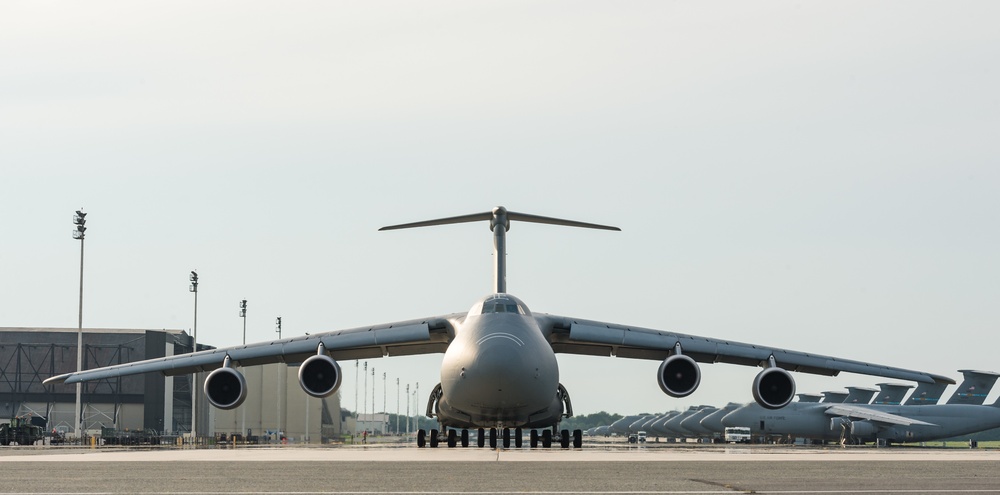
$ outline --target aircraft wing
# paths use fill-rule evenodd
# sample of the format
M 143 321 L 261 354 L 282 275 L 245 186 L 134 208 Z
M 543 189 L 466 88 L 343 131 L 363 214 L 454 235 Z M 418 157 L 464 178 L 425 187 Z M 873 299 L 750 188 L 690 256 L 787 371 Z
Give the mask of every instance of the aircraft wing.
M 770 356 L 774 357 L 776 365 L 786 370 L 830 376 L 835 376 L 842 372 L 847 372 L 926 383 L 955 384 L 954 379 L 929 373 L 839 358 L 760 345 L 744 343 L 610 323 L 543 314 L 535 314 L 536 320 L 548 338 L 555 352 L 575 354 L 661 360 L 672 354 L 676 344 L 680 344 L 682 353 L 699 362 L 713 363 L 718 362 L 751 366 L 761 366 L 768 362 Z
M 160 372 L 166 375 L 188 374 L 198 371 L 210 371 L 222 366 L 227 355 L 231 358 L 233 366 L 257 365 L 281 362 L 296 364 L 317 353 L 318 344 L 323 343 L 332 359 L 345 360 L 444 352 L 455 333 L 455 329 L 467 313 L 456 313 L 424 319 L 413 320 L 307 335 L 291 338 L 176 355 L 59 375 L 45 380 L 43 384 L 74 383 L 151 372 Z
M 826 414 L 834 416 L 846 416 L 855 419 L 868 420 L 886 424 L 908 426 L 915 425 L 938 426 L 934 424 L 898 415 L 891 414 L 859 406 L 838 404 L 829 407 L 825 410 Z

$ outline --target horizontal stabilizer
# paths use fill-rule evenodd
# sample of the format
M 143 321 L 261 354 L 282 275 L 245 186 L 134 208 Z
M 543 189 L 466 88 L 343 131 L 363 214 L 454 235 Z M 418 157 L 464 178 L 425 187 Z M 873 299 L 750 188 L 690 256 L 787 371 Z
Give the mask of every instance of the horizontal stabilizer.
M 513 212 L 499 205 L 489 212 L 478 213 L 430 220 L 381 227 L 378 231 L 384 231 L 411 228 L 483 221 L 491 221 L 491 231 L 494 225 L 501 224 L 509 231 L 509 221 L 518 221 L 585 228 L 619 231 L 622 230 L 617 227 L 529 214 Z

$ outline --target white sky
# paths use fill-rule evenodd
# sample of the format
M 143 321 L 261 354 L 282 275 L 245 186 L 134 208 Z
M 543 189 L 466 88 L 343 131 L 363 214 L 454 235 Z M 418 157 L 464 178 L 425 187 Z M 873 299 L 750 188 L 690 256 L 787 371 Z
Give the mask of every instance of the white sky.
M 0 326 L 76 327 L 80 244 L 70 238 L 72 211 L 87 210 L 84 325 L 88 327 L 190 329 L 193 310 L 187 272 L 200 271 L 199 341 L 220 347 L 241 342 L 238 300 L 248 298 L 248 342 L 272 339 L 275 316 L 283 315 L 285 336 L 463 311 L 492 288 L 491 237 L 486 223 L 378 233 L 383 225 L 490 210 L 496 204 L 517 211 L 621 226 L 620 233 L 515 223 L 508 236 L 508 288 L 533 310 L 756 343 L 960 376 L 957 368 L 999 370 L 1000 253 L 1000 2 L 65 2 L 3 1 L 0 12 Z M 656 386 L 657 362 L 562 355 L 561 377 L 580 415 L 604 410 L 626 414 L 749 400 L 754 368 L 705 364 L 701 389 L 685 400 L 669 399 Z M 420 409 L 437 381 L 441 355 L 369 361 L 392 382 L 420 383 Z M 847 373 L 835 378 L 796 374 L 801 393 L 886 381 Z M 354 409 L 354 362 L 344 362 L 343 406 Z

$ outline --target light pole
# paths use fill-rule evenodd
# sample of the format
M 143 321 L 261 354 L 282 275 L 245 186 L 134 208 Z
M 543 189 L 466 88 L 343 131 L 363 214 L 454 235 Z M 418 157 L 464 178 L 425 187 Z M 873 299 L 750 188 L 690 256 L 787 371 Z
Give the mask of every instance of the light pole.
M 387 373 L 383 371 L 383 414 L 387 415 L 386 398 L 386 383 Z M 388 426 L 388 421 L 386 421 L 386 425 L 384 430 L 387 430 Z M 383 436 L 387 432 L 383 431 Z
M 280 366 L 281 371 L 278 383 L 277 410 L 277 423 L 276 430 L 277 440 L 280 445 L 282 432 L 284 429 L 282 426 L 281 414 L 282 408 L 282 402 L 286 400 L 285 396 L 282 391 L 286 377 L 287 366 Z M 276 319 L 276 330 L 279 340 L 281 339 L 282 327 L 282 317 L 278 316 Z
M 81 209 L 75 212 L 73 219 L 76 229 L 72 232 L 73 238 L 80 240 L 80 274 L 79 297 L 78 332 L 77 365 L 77 372 L 82 371 L 82 360 L 83 350 L 82 327 L 83 285 L 84 247 L 86 215 Z M 78 382 L 76 386 L 75 425 L 75 432 L 78 438 L 82 438 L 81 424 L 82 418 L 82 383 Z
M 192 353 L 197 352 L 197 307 L 198 281 L 198 275 L 195 271 L 191 271 L 189 276 L 190 284 L 189 291 L 194 293 L 194 317 L 192 341 Z M 192 399 L 191 403 L 192 411 L 191 428 L 192 440 L 197 444 L 197 430 L 196 425 L 197 409 L 196 405 L 198 392 L 197 381 L 197 371 L 192 374 Z
M 240 311 L 239 315 L 243 320 L 243 344 L 245 347 L 246 335 L 246 320 L 247 300 L 243 299 L 240 303 Z M 246 435 L 245 420 L 246 412 L 246 408 L 241 405 L 240 408 L 242 412 L 241 427 L 241 435 Z M 308 437 L 308 433 L 306 436 Z M 308 413 L 308 407 L 307 410 Z
M 358 424 L 361 420 L 361 411 L 358 407 L 358 361 L 356 358 L 354 361 L 354 433 L 358 433 Z
M 410 392 L 410 386 L 408 383 L 406 387 L 407 403 L 407 411 L 406 432 L 407 437 L 410 431 L 410 405 L 411 401 Z
M 399 432 L 399 418 L 400 408 L 399 404 L 400 394 L 400 380 L 397 376 L 397 411 L 395 425 L 395 432 L 397 436 Z
M 362 420 L 363 432 L 367 432 L 367 427 L 365 424 L 367 417 L 368 406 L 367 401 L 367 372 L 368 366 L 366 360 L 364 363 L 364 410 L 365 420 Z
M 247 304 L 247 300 L 243 299 L 240 303 L 240 311 L 239 315 L 243 320 L 243 346 L 246 342 L 246 320 Z
M 375 368 L 373 365 L 371 374 L 372 376 L 372 418 L 373 434 L 374 432 L 374 417 L 376 408 L 375 401 L 376 401 L 375 394 Z

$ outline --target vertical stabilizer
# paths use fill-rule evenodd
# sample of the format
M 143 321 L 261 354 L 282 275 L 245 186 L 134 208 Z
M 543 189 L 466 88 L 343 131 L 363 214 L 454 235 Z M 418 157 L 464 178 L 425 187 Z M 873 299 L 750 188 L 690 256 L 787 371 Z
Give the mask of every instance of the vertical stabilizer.
M 919 383 L 914 391 L 903 405 L 936 405 L 942 396 L 947 384 L 941 383 Z
M 963 374 L 964 378 L 963 382 L 959 385 L 946 404 L 960 404 L 983 405 L 987 396 L 996 382 L 1000 374 L 994 372 L 970 370 L 958 370 Z
M 882 383 L 878 384 L 880 390 L 876 398 L 871 404 L 892 405 L 900 405 L 906 394 L 914 386 L 904 384 Z

